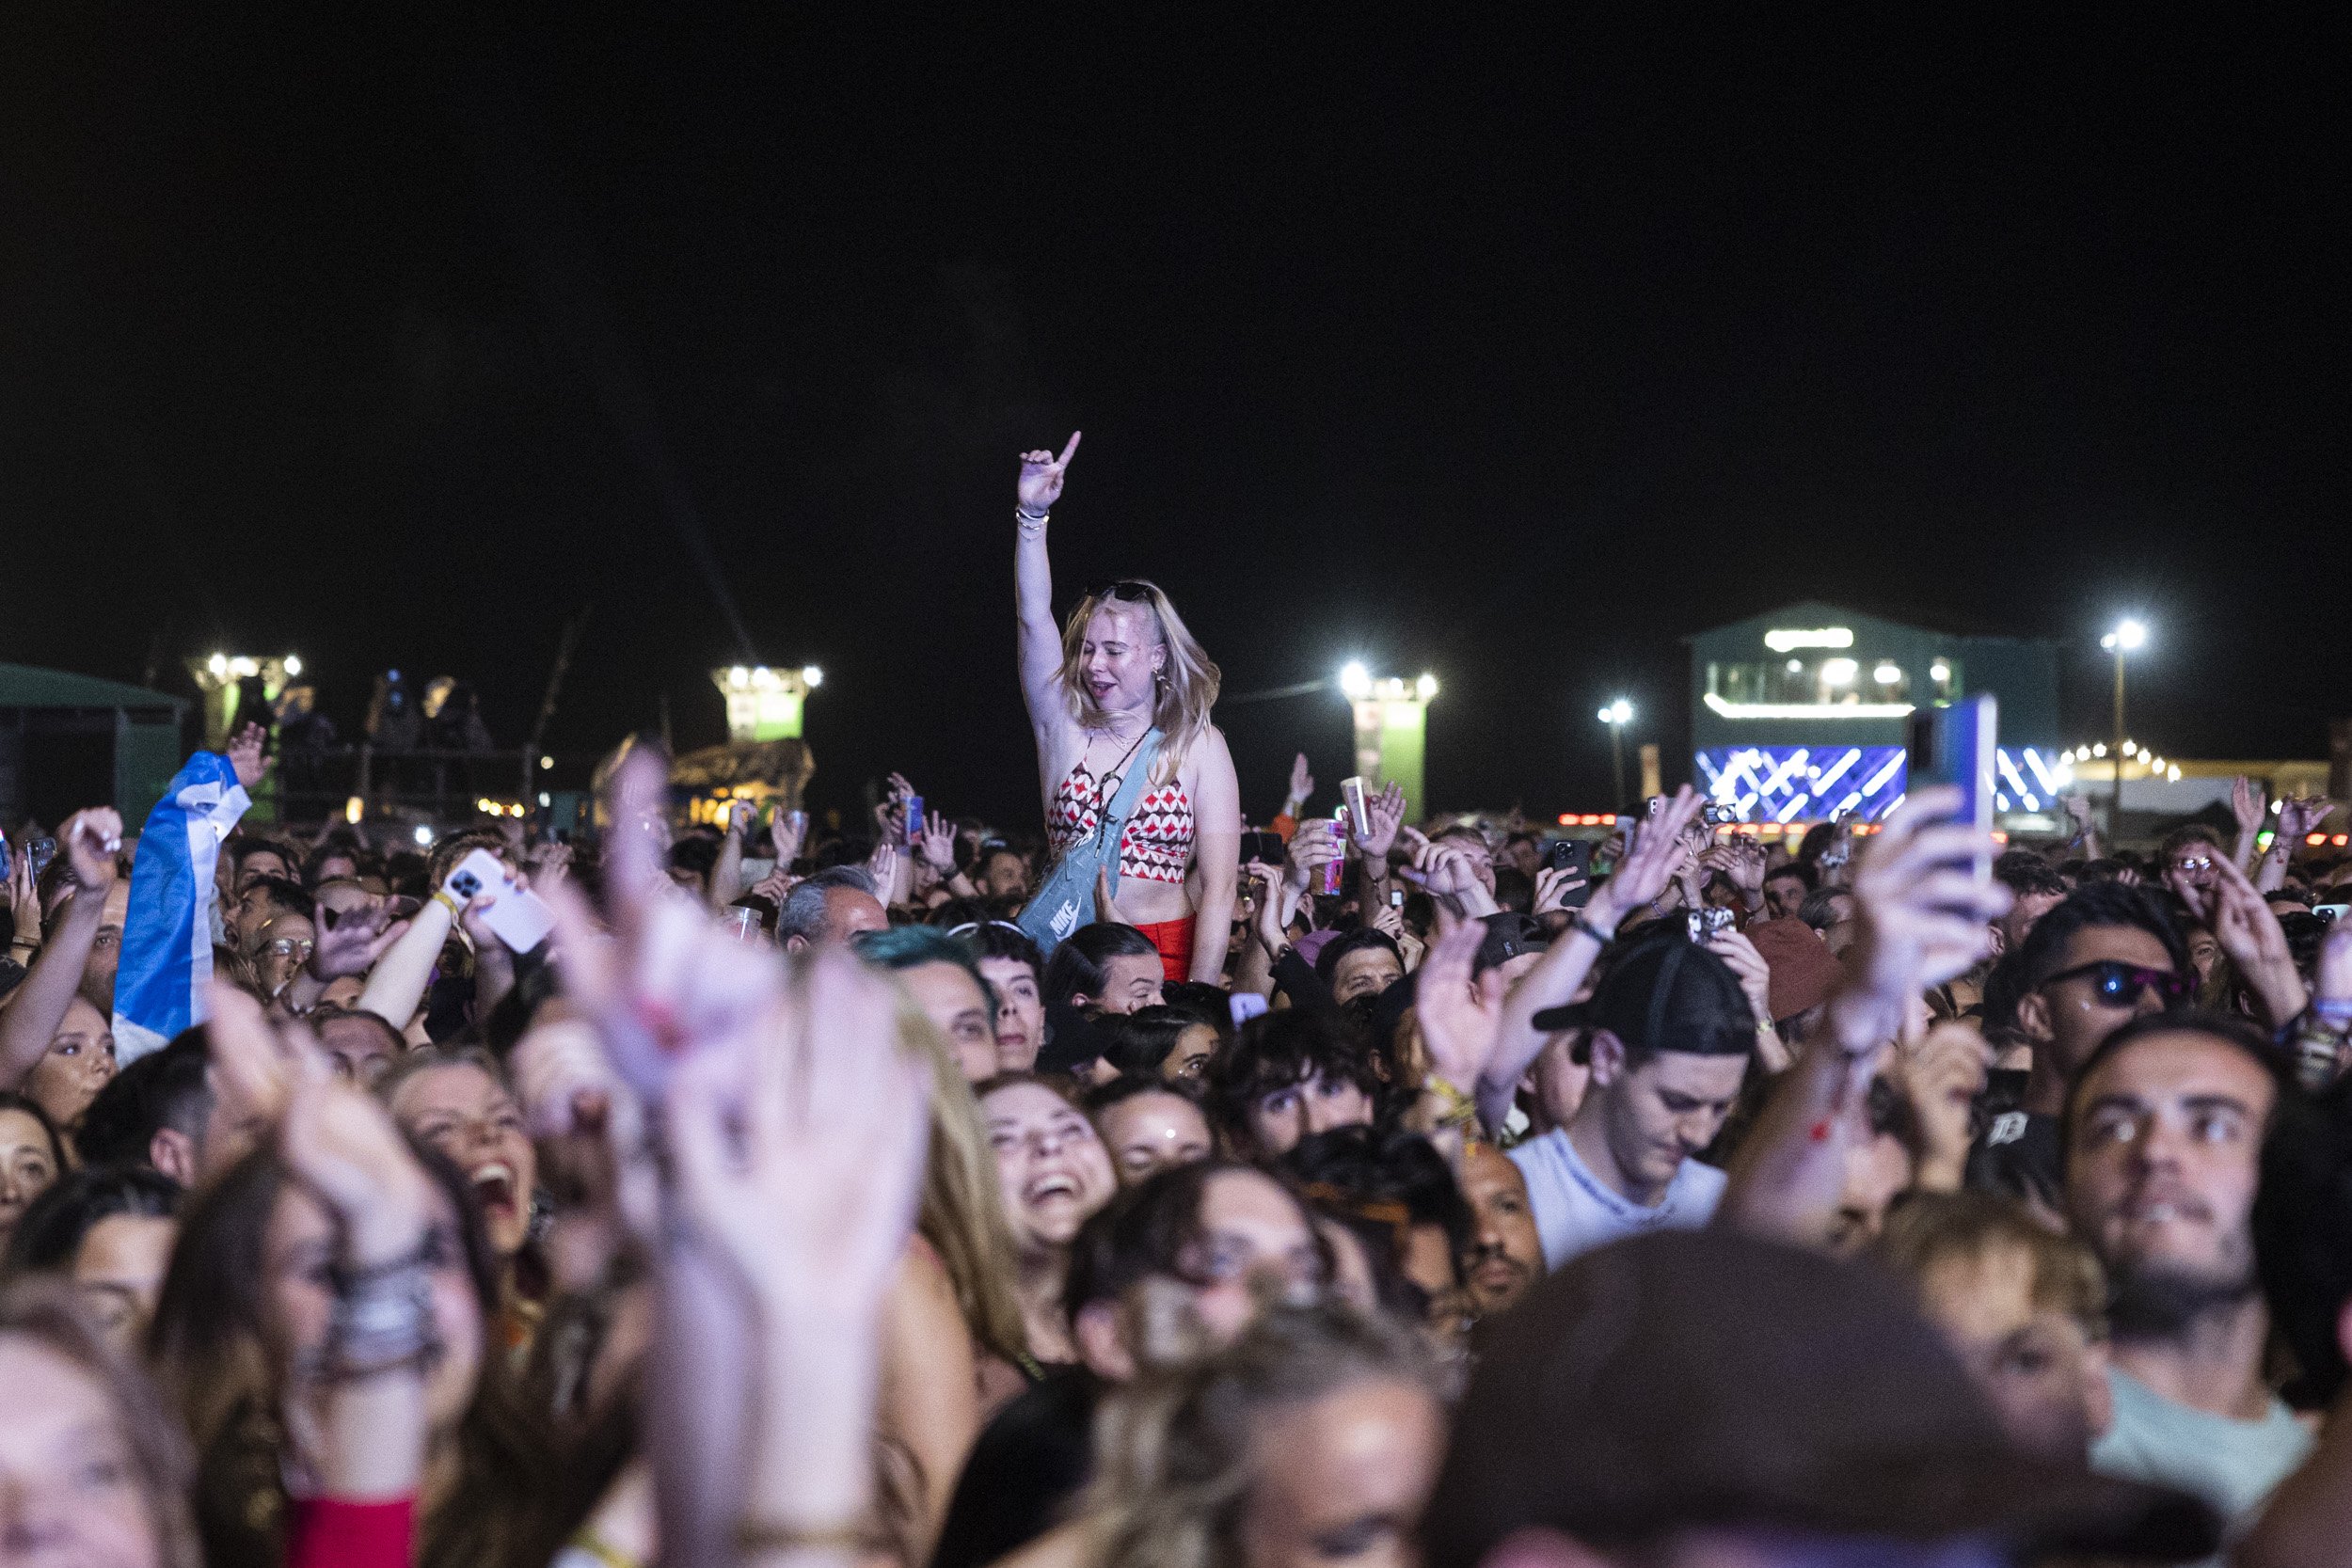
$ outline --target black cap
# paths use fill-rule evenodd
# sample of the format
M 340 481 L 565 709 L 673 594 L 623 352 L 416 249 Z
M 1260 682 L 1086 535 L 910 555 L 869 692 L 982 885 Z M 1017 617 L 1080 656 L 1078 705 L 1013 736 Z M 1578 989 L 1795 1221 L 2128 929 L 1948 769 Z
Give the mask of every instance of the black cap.
M 1549 1528 L 1596 1551 L 1632 1547 L 1681 1529 L 1772 1528 L 1836 1537 L 1939 1542 L 1979 1536 L 2012 1550 L 2058 1550 L 2148 1561 L 2181 1561 L 2214 1550 L 2218 1523 L 2207 1506 L 2182 1492 L 2101 1477 L 2014 1449 L 1968 1375 L 1889 1276 L 1808 1251 L 1719 1229 L 1647 1233 L 1581 1255 L 1491 1323 L 1424 1525 L 1428 1568 L 1475 1568 L 1499 1543 L 1527 1528 Z
M 1483 917 L 1485 932 L 1471 968 L 1474 976 L 1521 955 L 1543 952 L 1549 946 L 1549 938 L 1542 923 L 1530 915 L 1508 910 Z
M 1742 1054 L 1754 1047 L 1756 1020 L 1734 972 L 1714 953 L 1688 939 L 1678 922 L 1665 929 L 1637 938 L 1613 962 L 1588 1001 L 1536 1012 L 1531 1022 L 1539 1031 L 1581 1026 L 1611 1031 L 1631 1051 L 1662 1051 L 1714 1055 Z

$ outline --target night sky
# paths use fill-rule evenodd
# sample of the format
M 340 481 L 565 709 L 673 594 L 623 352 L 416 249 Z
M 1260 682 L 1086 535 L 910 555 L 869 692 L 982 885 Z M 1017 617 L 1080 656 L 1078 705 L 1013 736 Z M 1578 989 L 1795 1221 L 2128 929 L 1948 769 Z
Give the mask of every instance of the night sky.
M 2105 733 L 2104 627 L 2132 610 L 2156 628 L 2135 682 L 2134 733 L 2172 756 L 2319 756 L 2346 691 L 2344 32 L 2161 32 L 2141 9 L 2091 20 L 1848 11 L 1839 22 L 1717 24 L 1695 8 L 1622 8 L 1608 21 L 1329 11 L 1330 31 L 1285 37 L 1174 8 L 1156 32 L 1120 8 L 844 21 L 803 7 L 673 8 L 540 24 L 460 19 L 362 34 L 343 16 L 252 20 L 43 2 L 0 24 L 0 657 L 135 679 L 159 650 L 170 684 L 184 654 L 299 651 L 348 733 L 383 667 L 475 678 L 500 741 L 520 743 L 565 618 L 595 605 L 552 736 L 569 779 L 668 697 L 681 747 L 723 737 L 710 666 L 758 657 L 828 671 L 809 718 L 818 805 L 847 805 L 894 766 L 945 809 L 1033 823 L 1035 775 L 1012 664 L 1013 454 L 1087 432 L 1054 526 L 1062 607 L 1089 581 L 1151 575 L 1168 588 L 1239 695 L 1327 675 L 1348 657 L 1445 683 L 1430 722 L 1433 802 L 1556 811 L 1606 805 L 1609 750 L 1594 708 L 1622 691 L 1643 710 L 1632 736 L 1684 752 L 1683 636 L 1802 596 L 1939 624 L 2063 640 L 2069 739 Z M 1346 768 L 1345 704 L 1327 694 L 1221 708 L 1252 815 L 1271 812 L 1297 746 L 1329 789 Z

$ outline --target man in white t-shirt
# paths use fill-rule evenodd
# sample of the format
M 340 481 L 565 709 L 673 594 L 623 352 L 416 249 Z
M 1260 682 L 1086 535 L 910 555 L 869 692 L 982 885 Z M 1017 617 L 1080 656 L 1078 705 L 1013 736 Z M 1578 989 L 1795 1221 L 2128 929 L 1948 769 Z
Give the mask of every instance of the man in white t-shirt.
M 1613 963 L 1588 1003 L 1539 1011 L 1531 1022 L 1540 1031 L 1584 1026 L 1591 1085 L 1571 1122 L 1509 1151 L 1524 1175 L 1548 1268 L 1556 1270 L 1577 1255 L 1626 1236 L 1660 1229 L 1703 1227 L 1711 1217 L 1726 1182 L 1724 1173 L 1694 1159 L 1718 1134 L 1738 1095 L 1756 1039 L 1756 1022 L 1734 973 L 1720 958 L 1686 938 L 1679 918 L 1641 938 Z

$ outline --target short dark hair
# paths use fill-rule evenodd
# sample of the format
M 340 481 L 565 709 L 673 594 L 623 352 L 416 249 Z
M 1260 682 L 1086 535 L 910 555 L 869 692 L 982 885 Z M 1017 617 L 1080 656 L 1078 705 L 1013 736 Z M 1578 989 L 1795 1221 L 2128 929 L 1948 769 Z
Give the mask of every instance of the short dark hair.
M 1447 1161 L 1422 1133 L 1401 1131 L 1386 1132 L 1358 1124 L 1306 1135 L 1280 1162 L 1311 1196 L 1319 1183 L 1362 1197 L 1402 1205 L 1414 1224 L 1436 1224 L 1445 1229 L 1452 1253 L 1458 1260 L 1473 1244 L 1476 1221 Z
M 177 1182 L 150 1167 L 142 1165 L 92 1165 L 65 1174 L 25 1210 L 8 1242 L 5 1268 L 9 1275 L 70 1267 L 84 1238 L 101 1220 L 117 1215 L 168 1217 L 175 1215 L 182 1192 Z
M 1012 959 L 1025 964 L 1041 986 L 1045 960 L 1036 942 L 1014 924 L 983 918 L 960 938 L 968 944 L 976 960 L 994 958 Z
M 2172 830 L 2161 840 L 2158 850 L 2159 863 L 2169 861 L 2169 857 L 2178 850 L 2191 844 L 2203 843 L 2217 850 L 2222 847 L 2220 836 L 2215 829 L 2204 823 L 2189 822 Z
M 2082 1088 L 2105 1063 L 2139 1041 L 2154 1036 L 2186 1032 L 2204 1036 L 2240 1052 L 2261 1068 L 2271 1080 L 2275 1090 L 2271 1117 L 2300 1092 L 2285 1056 L 2265 1033 L 2242 1017 L 2210 1010 L 2184 1009 L 2135 1018 L 2109 1035 L 2090 1052 L 2068 1084 L 2058 1129 L 2062 1158 L 2071 1154 L 2073 1127 Z
M 1244 1025 L 1233 1044 L 1211 1061 L 1208 1089 L 1225 1132 L 1240 1147 L 1252 1146 L 1249 1112 L 1264 1096 L 1320 1076 L 1339 1079 L 1356 1086 L 1379 1107 L 1386 1084 L 1371 1044 L 1334 1016 L 1309 1009 L 1294 1008 L 1262 1015 Z
M 1195 1021 L 1173 1007 L 1159 1006 L 1143 1007 L 1130 1014 L 1106 1014 L 1094 1021 L 1093 1027 L 1102 1059 L 1109 1063 L 1121 1076 L 1155 1080 L 1160 1076 L 1162 1063 L 1186 1029 L 1195 1026 Z
M 45 1135 L 50 1148 L 54 1176 L 62 1177 L 70 1166 L 63 1139 L 53 1118 L 39 1103 L 24 1094 L 10 1090 L 0 1090 L 0 1111 L 12 1110 L 22 1112 L 34 1119 Z
M 2064 897 L 2070 890 L 2066 881 L 2044 857 L 2033 850 L 2020 848 L 2005 851 L 1993 862 L 1992 876 L 2019 898 L 2031 895 Z
M 228 850 L 235 869 L 232 883 L 241 876 L 246 861 L 257 854 L 267 853 L 277 856 L 291 874 L 302 865 L 302 858 L 294 848 L 276 839 L 261 834 L 240 833 L 229 844 Z
M 1088 1306 L 1119 1300 L 1130 1288 L 1155 1275 L 1187 1279 L 1185 1255 L 1201 1238 L 1200 1212 L 1209 1183 L 1226 1174 L 1247 1174 L 1276 1184 L 1295 1206 L 1311 1235 L 1315 1233 L 1309 1210 L 1281 1175 L 1241 1161 L 1216 1157 L 1159 1171 L 1132 1189 L 1125 1190 L 1084 1222 L 1072 1243 L 1063 1299 L 1066 1314 L 1073 1323 Z
M 294 879 L 265 874 L 255 879 L 244 891 L 248 893 L 257 888 L 263 890 L 268 903 L 276 913 L 292 913 L 313 919 L 315 912 L 315 898 Z
M 2320 1097 L 2292 1096 L 2281 1104 L 2264 1141 L 2251 1225 L 2258 1272 L 2277 1327 L 2301 1370 L 2294 1402 L 2310 1409 L 2331 1406 L 2352 1372 L 2340 1341 L 2339 1325 L 2344 1306 L 2352 1298 L 2352 1077 L 2343 1077 Z
M 1117 957 L 1158 957 L 1157 947 L 1135 927 L 1099 920 L 1077 928 L 1055 947 L 1041 982 L 1044 999 L 1048 1006 L 1068 1004 L 1074 995 L 1098 998 L 1107 981 L 1106 963 Z
M 1333 982 L 1340 960 L 1349 954 L 1371 948 L 1384 949 L 1398 960 L 1401 972 L 1404 966 L 1402 948 L 1387 933 L 1369 927 L 1362 927 L 1340 934 L 1324 944 L 1315 960 L 1315 972 L 1327 987 Z
M 2160 898 L 2145 888 L 2115 881 L 2083 883 L 2041 917 L 2019 947 L 2000 962 L 2016 966 L 2010 979 L 2017 998 L 2038 989 L 2061 969 L 2066 949 L 2076 932 L 2094 927 L 2137 927 L 2160 939 L 2176 975 L 2192 973 L 2184 935 Z
M 1816 886 L 1805 895 L 1800 905 L 1799 917 L 1802 922 L 1817 931 L 1826 931 L 1839 922 L 1835 900 L 1840 896 L 1851 897 L 1851 889 L 1844 886 Z
M 167 1128 L 200 1140 L 214 1100 L 208 1074 L 209 1062 L 203 1027 L 199 1024 L 177 1035 L 167 1045 L 131 1063 L 102 1087 L 86 1112 L 75 1140 L 82 1157 L 91 1164 L 150 1164 L 154 1133 Z
M 1808 894 L 1820 885 L 1818 874 L 1813 866 L 1802 861 L 1792 860 L 1768 869 L 1763 879 L 1768 883 L 1774 879 L 1793 879 L 1802 883 Z

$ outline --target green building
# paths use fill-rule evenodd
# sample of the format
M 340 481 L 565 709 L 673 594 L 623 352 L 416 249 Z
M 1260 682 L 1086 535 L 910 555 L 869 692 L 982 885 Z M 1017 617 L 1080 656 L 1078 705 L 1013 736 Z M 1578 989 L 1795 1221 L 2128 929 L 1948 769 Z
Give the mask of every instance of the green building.
M 0 823 L 12 828 L 29 818 L 54 829 L 75 810 L 103 804 L 115 806 L 135 833 L 183 762 L 182 720 L 186 702 L 153 690 L 76 673 L 0 662 Z

